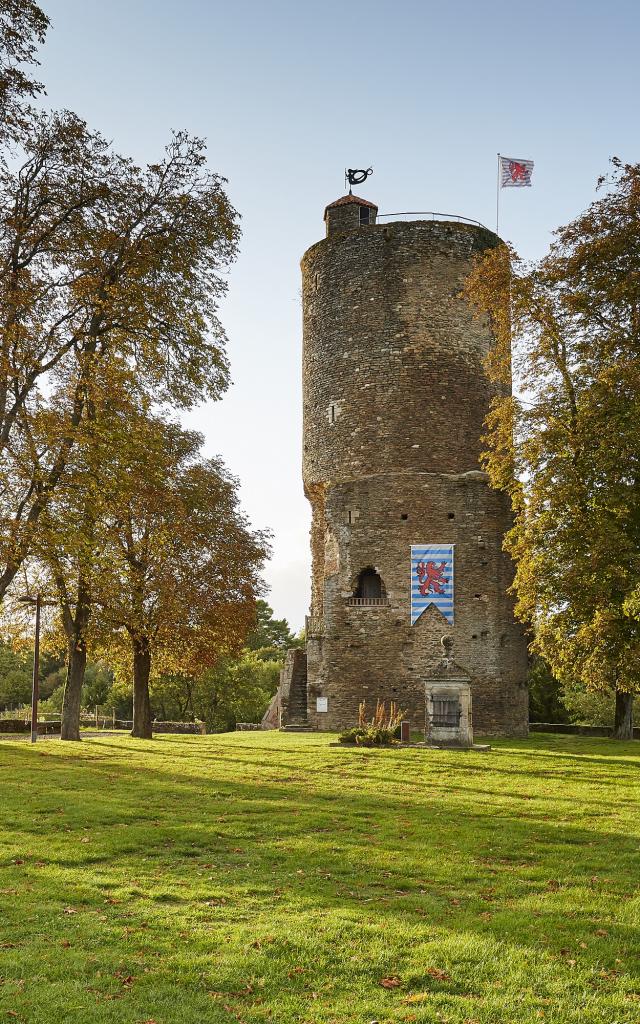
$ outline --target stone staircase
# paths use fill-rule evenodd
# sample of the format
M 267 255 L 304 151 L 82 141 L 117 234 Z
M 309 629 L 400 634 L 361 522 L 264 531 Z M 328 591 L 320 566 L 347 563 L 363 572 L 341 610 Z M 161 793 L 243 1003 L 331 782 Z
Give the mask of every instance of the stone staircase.
M 307 670 L 306 651 L 299 649 L 291 649 L 287 653 L 284 667 L 282 671 L 280 688 L 281 696 L 282 718 L 281 731 L 294 732 L 301 732 L 312 731 L 307 715 Z

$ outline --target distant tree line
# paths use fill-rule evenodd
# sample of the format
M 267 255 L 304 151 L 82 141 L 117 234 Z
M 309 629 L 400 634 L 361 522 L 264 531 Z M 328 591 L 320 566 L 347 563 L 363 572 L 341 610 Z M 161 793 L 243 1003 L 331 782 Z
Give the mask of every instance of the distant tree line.
M 187 673 L 155 674 L 150 683 L 151 718 L 163 721 L 202 721 L 209 731 L 228 731 L 240 721 L 259 722 L 276 690 L 286 650 L 304 643 L 303 637 L 292 634 L 286 620 L 274 618 L 272 610 L 264 600 L 258 599 L 256 606 L 256 620 L 239 654 L 232 657 L 221 657 L 213 668 Z M 127 720 L 131 718 L 133 709 L 130 679 L 126 672 L 115 671 L 104 660 L 94 661 L 88 658 L 80 696 L 80 712 L 92 716 L 97 707 L 101 716 Z M 0 714 L 9 717 L 27 713 L 31 697 L 33 654 L 30 644 L 20 649 L 0 642 Z M 66 673 L 66 658 L 61 647 L 61 653 L 46 649 L 40 666 L 41 711 L 48 716 L 57 718 L 62 712 Z

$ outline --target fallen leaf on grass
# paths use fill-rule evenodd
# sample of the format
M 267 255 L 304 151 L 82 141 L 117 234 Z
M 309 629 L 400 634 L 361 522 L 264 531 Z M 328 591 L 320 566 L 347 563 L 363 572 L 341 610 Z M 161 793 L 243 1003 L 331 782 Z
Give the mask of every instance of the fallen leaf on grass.
M 426 992 L 417 993 L 411 994 L 402 999 L 401 1003 L 409 1005 L 423 1002 L 428 1000 L 432 998 L 432 993 Z
M 552 891 L 556 891 L 560 889 L 560 882 L 555 879 L 549 879 L 546 884 L 548 889 Z
M 78 912 L 77 910 L 71 907 L 67 907 L 66 909 L 65 907 L 63 913 L 68 915 L 77 914 Z
M 443 981 L 451 981 L 452 979 L 450 975 L 447 972 L 437 968 L 432 967 L 427 969 L 426 972 L 427 974 L 436 980 Z
M 135 980 L 134 975 L 125 975 L 119 971 L 114 973 L 114 977 L 119 980 L 124 987 L 130 988 Z
M 288 977 L 291 978 L 297 975 L 304 973 L 305 969 L 300 966 L 295 966 L 292 970 L 288 972 Z
M 598 937 L 607 937 L 609 933 L 604 929 L 597 929 L 594 934 Z
M 383 987 L 387 989 L 391 989 L 399 987 L 401 985 L 401 981 L 400 977 L 396 976 L 389 976 L 381 979 L 379 983 Z
M 114 993 L 104 992 L 103 990 L 92 987 L 87 987 L 86 991 L 95 996 L 96 1001 L 102 1000 L 103 1001 L 113 1001 L 121 998 L 125 993 Z
M 276 937 L 272 935 L 268 935 L 255 940 L 251 943 L 251 947 L 257 949 L 261 948 L 263 944 L 270 944 L 276 942 Z
M 71 942 L 67 939 L 65 939 L 60 942 L 60 946 L 64 948 L 68 948 L 71 947 Z

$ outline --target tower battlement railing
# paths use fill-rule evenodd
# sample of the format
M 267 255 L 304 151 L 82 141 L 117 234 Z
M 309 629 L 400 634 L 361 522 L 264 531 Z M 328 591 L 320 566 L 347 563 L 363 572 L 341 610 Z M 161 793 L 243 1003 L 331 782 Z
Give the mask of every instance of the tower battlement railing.
M 377 214 L 377 220 L 396 218 L 394 219 L 407 218 L 431 220 L 448 220 L 460 223 L 469 224 L 489 230 L 482 222 L 456 214 L 451 214 L 432 211 L 402 211 L 404 212 L 381 214 Z

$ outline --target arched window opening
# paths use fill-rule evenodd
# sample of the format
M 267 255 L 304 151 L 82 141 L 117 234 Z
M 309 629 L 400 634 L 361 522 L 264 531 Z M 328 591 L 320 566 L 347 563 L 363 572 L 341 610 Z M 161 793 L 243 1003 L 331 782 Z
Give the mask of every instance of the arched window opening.
M 388 603 L 385 587 L 381 577 L 372 566 L 365 568 L 359 573 L 353 595 L 350 599 L 349 603 L 355 605 L 380 605 Z
M 361 598 L 373 599 L 382 597 L 382 581 L 380 575 L 371 568 L 365 568 L 359 575 L 355 596 Z

